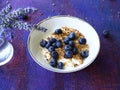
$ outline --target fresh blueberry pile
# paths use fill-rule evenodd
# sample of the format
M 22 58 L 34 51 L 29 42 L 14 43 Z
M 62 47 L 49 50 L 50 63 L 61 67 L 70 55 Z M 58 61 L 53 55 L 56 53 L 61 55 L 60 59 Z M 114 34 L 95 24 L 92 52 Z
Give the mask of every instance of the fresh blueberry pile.
M 64 39 L 65 47 L 64 48 L 65 52 L 64 57 L 67 58 L 72 58 L 74 54 L 75 55 L 79 53 L 78 51 L 78 48 L 75 47 L 75 42 L 73 41 L 77 39 L 77 38 L 74 32 L 72 32 Z M 87 40 L 84 38 L 79 38 L 78 40 L 79 44 L 84 45 L 86 44 Z M 84 51 L 80 52 L 80 55 L 84 58 L 88 57 L 89 53 L 88 55 L 88 51 Z M 85 53 L 84 54 L 84 52 L 85 52 Z
M 64 64 L 61 62 L 57 62 L 57 61 L 59 57 L 59 55 L 57 51 L 55 50 L 58 48 L 62 48 L 63 46 L 62 40 L 58 39 L 60 40 L 58 40 L 54 38 L 50 38 L 49 41 L 43 40 L 40 42 L 40 46 L 43 47 L 45 47 L 47 50 L 48 48 L 48 50 L 51 54 L 52 58 L 50 62 L 50 64 L 52 67 L 56 67 L 60 69 L 63 69 Z M 60 29 L 56 29 L 54 33 L 57 34 L 62 34 L 62 30 Z
M 81 56 L 83 59 L 89 56 L 89 55 L 88 51 L 84 51 L 84 50 L 80 52 L 79 51 L 77 47 L 75 45 L 75 40 L 78 40 L 78 43 L 82 45 L 85 45 L 87 41 L 85 38 L 80 38 L 78 39 L 75 34 L 74 32 L 71 32 L 69 35 L 64 38 L 63 43 L 62 40 L 58 39 L 60 40 L 58 40 L 54 38 L 50 38 L 47 42 L 46 40 L 42 40 L 40 43 L 40 46 L 45 48 L 48 49 L 48 50 L 50 53 L 52 57 L 51 61 L 50 59 L 50 64 L 52 67 L 56 67 L 60 69 L 63 69 L 64 65 L 62 62 L 58 62 L 59 56 L 60 56 L 56 50 L 57 48 L 61 48 L 63 47 L 65 52 L 64 54 L 64 58 L 73 58 L 73 56 L 78 54 L 81 55 Z M 54 33 L 57 34 L 62 34 L 62 30 L 60 29 L 56 29 Z M 64 48 L 63 46 L 64 44 Z

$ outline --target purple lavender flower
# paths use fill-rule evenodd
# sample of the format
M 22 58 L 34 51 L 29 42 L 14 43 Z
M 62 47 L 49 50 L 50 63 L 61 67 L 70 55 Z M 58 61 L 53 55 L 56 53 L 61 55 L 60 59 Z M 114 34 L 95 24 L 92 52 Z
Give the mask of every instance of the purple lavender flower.
M 0 14 L 0 18 L 4 17 L 4 16 L 10 12 L 12 8 L 11 4 L 8 4 L 6 7 L 1 10 Z
M 44 27 L 40 26 L 39 25 L 36 29 L 43 32 L 46 32 L 48 30 Z
M 25 29 L 26 30 L 31 31 L 33 26 L 30 24 L 22 21 L 19 21 L 15 22 L 12 26 L 12 28 L 17 28 L 21 30 L 21 29 Z
M 0 27 L 0 37 L 3 36 L 4 30 L 4 28 L 2 27 Z
M 25 9 L 20 8 L 16 10 L 12 10 L 14 11 L 10 13 L 12 18 L 17 19 L 22 19 L 26 16 L 37 11 L 37 9 L 32 7 L 27 7 L 29 8 L 23 8 Z
M 33 7 L 26 7 L 28 8 L 24 8 L 24 14 L 28 15 L 29 14 L 33 13 L 37 11 L 37 9 Z
M 17 29 L 22 30 L 23 29 L 29 31 L 31 31 L 34 26 L 33 25 L 26 22 L 23 22 L 23 19 L 30 14 L 31 14 L 37 11 L 37 9 L 33 7 L 21 8 L 16 9 L 18 10 L 12 10 L 14 11 L 10 12 L 12 8 L 10 4 L 8 4 L 5 8 L 4 7 L 0 13 L 0 36 L 5 37 L 9 37 L 10 35 L 10 38 L 14 36 L 11 34 L 11 29 Z M 38 30 L 45 32 L 47 29 L 43 27 L 37 27 L 37 31 Z

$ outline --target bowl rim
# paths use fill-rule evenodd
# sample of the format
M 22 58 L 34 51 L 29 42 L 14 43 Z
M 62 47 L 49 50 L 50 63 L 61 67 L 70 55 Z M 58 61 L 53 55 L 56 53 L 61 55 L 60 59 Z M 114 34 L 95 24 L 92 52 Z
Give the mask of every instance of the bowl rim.
M 33 28 L 28 37 L 27 44 L 28 50 L 32 58 L 38 65 L 47 70 L 58 73 L 70 73 L 74 72 L 79 71 L 87 67 L 92 63 L 93 63 L 97 56 L 98 56 L 100 49 L 100 39 L 97 32 L 96 31 L 91 24 L 90 24 L 84 20 L 78 17 L 73 16 L 69 15 L 57 15 L 55 16 L 49 17 L 45 19 L 44 19 L 37 24 L 38 25 L 39 25 L 44 22 L 50 19 L 62 17 L 65 17 L 74 18 L 84 22 L 91 26 L 91 28 L 93 28 L 97 36 L 98 40 L 98 45 L 99 45 L 97 53 L 96 51 L 96 56 L 90 61 L 92 62 L 88 62 L 90 63 L 84 65 L 83 67 L 70 70 L 66 71 L 62 70 L 54 70 L 47 67 L 38 62 L 39 61 L 35 59 L 37 58 L 35 58 L 33 54 L 32 56 L 32 53 L 30 49 L 30 43 L 29 45 L 32 32 L 36 29 L 34 28 Z

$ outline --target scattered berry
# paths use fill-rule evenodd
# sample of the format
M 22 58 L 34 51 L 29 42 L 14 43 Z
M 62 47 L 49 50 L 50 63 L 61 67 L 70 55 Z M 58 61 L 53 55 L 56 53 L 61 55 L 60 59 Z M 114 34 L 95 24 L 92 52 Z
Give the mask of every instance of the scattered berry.
M 56 42 L 55 42 L 51 45 L 55 48 L 57 48 Z
M 77 41 L 81 44 L 86 44 L 86 39 L 85 38 L 81 38 Z
M 109 37 L 110 34 L 108 30 L 104 30 L 103 32 L 103 36 L 106 38 Z
M 70 39 L 71 38 L 67 37 L 64 39 L 64 43 L 67 44 L 69 43 Z
M 49 42 L 52 43 L 56 42 L 56 39 L 54 38 L 50 38 Z
M 77 48 L 73 48 L 72 50 L 73 54 L 74 55 L 78 54 L 78 49 Z
M 55 32 L 55 34 L 62 34 L 62 30 L 60 29 L 56 29 Z
M 47 41 L 42 39 L 41 43 L 40 41 L 40 46 L 42 47 L 46 47 L 45 46 L 47 43 Z
M 74 40 L 76 37 L 74 32 L 72 32 L 69 34 L 69 38 L 72 40 Z
M 62 46 L 62 41 L 61 40 L 57 40 L 56 42 L 56 46 L 59 48 L 63 47 Z
M 64 64 L 61 62 L 58 63 L 58 68 L 61 69 L 63 69 Z
M 68 58 L 72 58 L 73 56 L 73 55 L 72 51 L 66 51 L 65 54 L 65 56 L 63 57 Z
M 89 52 L 87 51 L 83 51 L 80 53 L 83 58 L 85 58 L 89 56 Z
M 57 65 L 57 60 L 56 59 L 52 59 L 50 62 L 50 64 L 52 67 L 56 67 Z
M 69 41 L 69 45 L 72 47 L 76 46 L 75 45 L 74 41 Z
M 64 47 L 65 51 L 71 51 L 72 49 L 73 48 L 69 45 L 67 45 Z
M 51 52 L 55 50 L 56 49 L 52 46 L 51 46 L 47 49 Z
M 45 47 L 48 49 L 51 45 L 51 44 L 52 43 L 48 42 Z
M 52 51 L 51 54 L 52 57 L 56 59 L 60 58 L 59 57 L 58 53 L 56 51 Z

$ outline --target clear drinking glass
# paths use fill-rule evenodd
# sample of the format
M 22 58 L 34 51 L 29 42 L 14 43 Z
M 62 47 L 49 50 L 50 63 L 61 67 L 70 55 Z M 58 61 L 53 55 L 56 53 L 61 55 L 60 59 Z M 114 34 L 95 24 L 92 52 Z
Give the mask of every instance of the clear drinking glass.
M 0 66 L 5 64 L 9 62 L 11 59 L 13 55 L 13 47 L 11 43 L 9 42 L 4 38 L 0 38 Z

